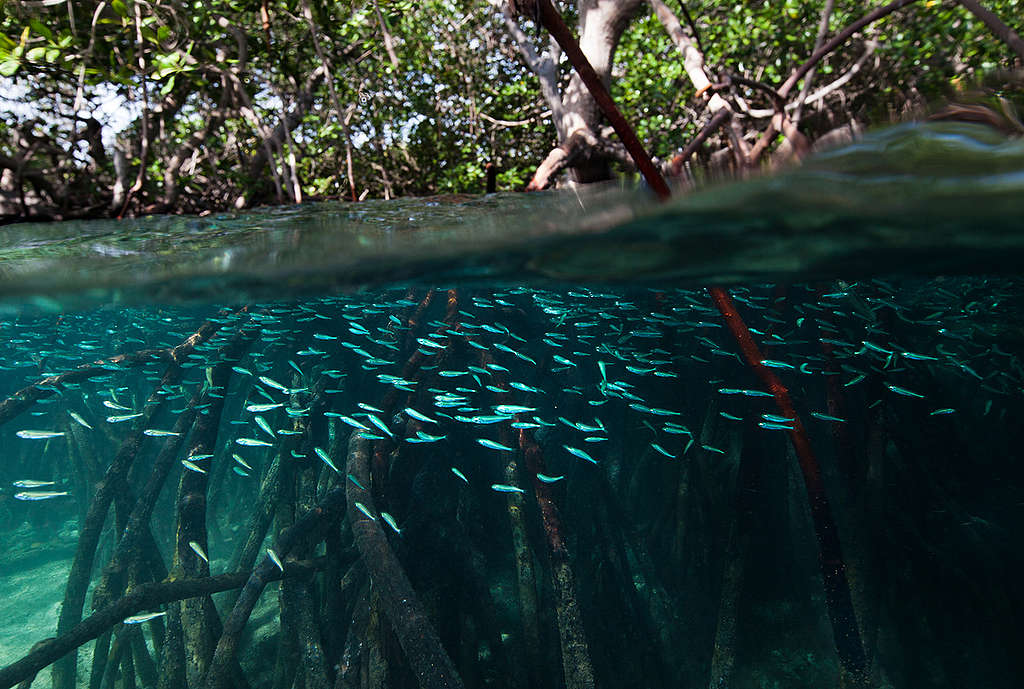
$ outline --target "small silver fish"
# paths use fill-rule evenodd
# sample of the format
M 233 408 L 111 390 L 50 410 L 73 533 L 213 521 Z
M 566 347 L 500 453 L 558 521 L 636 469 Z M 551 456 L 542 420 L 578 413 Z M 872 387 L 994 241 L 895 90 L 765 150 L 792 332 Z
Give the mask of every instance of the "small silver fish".
M 240 445 L 245 446 L 259 446 L 268 447 L 272 446 L 272 443 L 257 439 L 249 438 L 238 438 L 235 442 Z
M 164 610 L 160 612 L 144 613 L 128 617 L 123 620 L 123 624 L 138 624 L 163 616 L 167 614 Z
M 451 467 L 451 471 L 459 478 L 469 485 L 469 482 L 466 476 L 459 469 L 455 467 Z
M 283 403 L 278 403 L 274 404 L 251 404 L 246 407 L 246 411 L 257 413 L 263 413 L 283 406 Z
M 163 437 L 180 436 L 179 432 L 155 429 L 145 429 L 143 432 L 144 435 L 152 437 Z
M 104 400 L 102 405 L 110 409 L 124 411 L 131 411 L 131 408 L 116 403 L 108 400 Z
M 370 428 L 361 422 L 349 416 L 341 415 L 340 414 L 336 416 L 342 421 L 348 425 L 363 431 L 372 432 Z
M 671 459 L 675 459 L 677 456 L 669 452 L 662 447 L 658 443 L 650 443 L 651 447 L 661 454 Z
M 19 480 L 12 483 L 12 487 L 32 489 L 47 487 L 55 485 L 55 481 L 27 480 Z
M 181 462 L 184 467 L 189 470 L 197 473 L 206 474 L 207 472 L 206 470 L 201 468 L 193 462 L 184 458 Z
M 514 414 L 532 412 L 536 411 L 537 409 L 533 407 L 522 406 L 518 405 L 503 404 L 493 407 L 494 411 L 500 414 Z
M 537 479 L 544 483 L 550 484 L 565 479 L 565 476 L 551 476 L 540 473 L 536 474 Z
M 264 376 L 259 376 L 258 380 L 269 387 L 276 389 L 286 394 L 289 394 L 290 390 L 289 388 L 274 380 L 268 377 Z
M 477 439 L 477 442 L 484 447 L 494 450 L 514 452 L 515 448 L 510 447 L 489 439 Z
M 81 416 L 77 413 L 73 411 L 68 411 L 71 418 L 84 427 L 90 429 L 94 428 Z
M 381 419 L 372 413 L 367 413 L 366 416 L 371 423 L 389 436 L 394 437 L 394 434 Z
M 506 493 L 525 493 L 524 489 L 518 487 L 505 484 L 492 484 L 491 489 L 497 492 Z
M 393 516 L 386 512 L 381 512 L 381 516 L 386 523 L 398 534 L 401 534 L 401 530 L 398 526 L 396 521 Z
M 337 473 L 340 473 L 335 465 L 331 460 L 327 452 L 323 449 L 319 447 L 315 447 L 314 450 L 315 454 L 329 467 Z
M 273 549 L 267 547 L 266 551 L 271 561 L 284 573 L 284 567 L 282 561 Z
M 143 416 L 143 412 L 139 412 L 130 414 L 110 416 L 105 419 L 109 423 L 118 423 L 126 421 L 137 418 Z
M 70 494 L 66 491 L 27 491 L 14 494 L 15 499 L 26 501 L 38 501 L 67 496 Z
M 430 423 L 437 424 L 437 421 L 423 414 L 412 408 L 405 408 L 405 413 L 409 416 L 415 419 L 426 423 Z
M 810 414 L 813 417 L 826 421 L 842 423 L 846 423 L 846 420 L 842 418 L 818 412 L 811 411 Z
M 372 521 L 376 521 L 376 517 L 371 513 L 365 505 L 358 501 L 354 502 L 354 506 Z
M 887 384 L 886 387 L 890 389 L 893 392 L 900 395 L 905 396 L 924 399 L 925 395 L 891 384 Z
M 594 464 L 598 464 L 598 461 L 592 458 L 588 453 L 583 450 L 573 447 L 567 445 L 563 445 L 563 448 L 576 457 L 592 463 Z
M 209 564 L 209 560 L 205 552 L 199 543 L 195 541 L 189 541 L 188 546 L 195 552 L 198 557 L 208 564 Z
M 17 437 L 25 439 L 47 439 L 65 436 L 65 432 L 36 430 L 21 430 L 16 433 Z
M 276 437 L 273 430 L 267 422 L 262 416 L 257 415 L 253 418 L 257 425 L 262 430 L 273 438 Z

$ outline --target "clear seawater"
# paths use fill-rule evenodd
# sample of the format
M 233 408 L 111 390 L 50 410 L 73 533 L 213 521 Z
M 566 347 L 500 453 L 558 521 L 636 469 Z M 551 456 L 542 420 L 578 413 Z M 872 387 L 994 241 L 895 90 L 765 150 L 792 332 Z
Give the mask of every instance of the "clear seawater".
M 645 191 L 601 190 L 309 205 L 239 214 L 5 227 L 0 238 L 0 688 L 37 674 L 36 687 L 456 687 L 541 688 L 1017 687 L 1024 676 L 1021 528 L 1024 523 L 1024 144 L 971 125 L 894 126 L 779 175 L 708 188 L 659 205 Z M 44 639 L 78 639 L 55 672 Z M 739 318 L 722 316 L 721 294 L 729 294 Z M 201 596 L 172 593 L 191 582 L 208 587 Z

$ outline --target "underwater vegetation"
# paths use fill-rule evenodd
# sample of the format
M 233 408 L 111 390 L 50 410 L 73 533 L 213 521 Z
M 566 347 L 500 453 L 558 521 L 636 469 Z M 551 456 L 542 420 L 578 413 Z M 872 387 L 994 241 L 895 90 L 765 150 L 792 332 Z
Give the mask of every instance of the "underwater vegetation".
M 65 314 L 24 313 L 3 318 L 0 360 L 0 512 L 5 581 L 43 561 L 63 564 L 60 596 L 52 602 L 23 589 L 3 593 L 25 609 L 55 605 L 46 633 L 19 633 L 17 648 L 1 648 L 0 687 L 47 682 L 59 689 L 121 687 L 509 687 L 1012 687 L 1024 672 L 1019 625 L 1024 599 L 1014 576 L 1024 564 L 1016 532 L 1021 524 L 1024 290 L 1014 278 L 966 277 L 738 286 L 726 290 L 638 287 L 415 286 L 232 307 L 108 307 Z

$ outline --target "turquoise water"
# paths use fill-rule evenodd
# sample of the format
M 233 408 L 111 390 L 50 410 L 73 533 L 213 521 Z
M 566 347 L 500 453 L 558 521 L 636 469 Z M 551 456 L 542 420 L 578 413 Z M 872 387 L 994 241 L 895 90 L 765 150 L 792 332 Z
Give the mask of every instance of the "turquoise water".
M 1024 670 L 1019 659 L 1021 468 L 1024 309 L 1021 270 L 1024 148 L 971 126 L 902 125 L 783 175 L 707 189 L 660 207 L 643 193 L 606 188 L 596 192 L 315 205 L 250 214 L 6 228 L 0 242 L 0 399 L 0 686 L 13 686 L 39 672 L 34 686 L 82 687 L 829 687 L 1015 687 Z

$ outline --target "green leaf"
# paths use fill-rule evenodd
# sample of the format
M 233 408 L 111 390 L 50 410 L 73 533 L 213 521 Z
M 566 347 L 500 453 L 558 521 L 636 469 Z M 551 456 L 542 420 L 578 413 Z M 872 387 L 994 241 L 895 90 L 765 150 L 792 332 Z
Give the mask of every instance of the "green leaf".
M 42 61 L 45 57 L 46 47 L 39 46 L 29 49 L 26 55 L 27 59 L 33 62 Z
M 14 58 L 8 58 L 0 63 L 0 76 L 9 77 L 14 75 L 18 70 L 20 66 L 20 62 Z
M 175 82 L 176 75 L 172 75 L 168 81 L 164 84 L 160 90 L 160 95 L 165 96 L 173 90 Z
M 129 17 L 129 13 L 128 9 L 123 0 L 112 0 L 111 5 L 112 9 L 120 16 L 124 18 Z
M 49 41 L 53 41 L 53 34 L 50 29 L 36 18 L 31 18 L 29 21 L 29 25 L 34 32 L 44 37 Z

